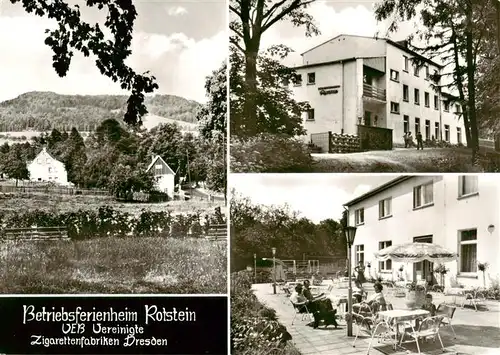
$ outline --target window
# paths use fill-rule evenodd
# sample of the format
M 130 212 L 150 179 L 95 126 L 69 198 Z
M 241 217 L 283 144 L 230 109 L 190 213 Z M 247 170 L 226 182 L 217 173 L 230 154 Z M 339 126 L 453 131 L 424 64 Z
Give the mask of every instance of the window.
M 309 121 L 314 121 L 315 119 L 315 110 L 313 108 L 306 110 L 306 120 Z
M 457 142 L 458 144 L 462 144 L 462 140 L 461 127 L 457 127 Z
M 360 264 L 358 263 L 363 263 L 364 265 L 364 245 L 356 245 L 355 248 L 355 264 L 358 265 Z
M 400 113 L 399 108 L 399 103 L 393 102 L 391 102 L 391 113 L 399 114 Z
M 281 81 L 282 86 L 287 87 L 290 85 L 290 80 L 287 78 L 282 78 Z
M 402 69 L 406 72 L 408 72 L 408 58 L 407 56 L 403 56 L 403 68 L 405 69 Z
M 449 125 L 444 125 L 445 137 L 445 141 L 448 142 L 450 141 L 450 130 Z
M 468 175 L 466 176 L 459 176 L 459 190 L 458 197 L 461 197 L 473 194 L 476 194 L 478 191 L 478 176 Z
M 296 74 L 294 80 L 295 78 L 294 82 L 294 86 L 301 86 L 302 84 L 302 75 L 300 74 Z
M 424 92 L 424 101 L 425 107 L 430 107 L 430 96 L 428 92 Z
M 450 106 L 450 105 L 449 101 L 445 100 L 447 101 L 444 101 L 444 110 L 445 112 L 449 112 Z
M 404 116 L 404 131 L 405 133 L 409 131 L 409 116 L 405 115 Z
M 403 101 L 408 102 L 409 100 L 409 90 L 408 85 L 404 85 L 403 83 Z
M 360 209 L 355 210 L 355 225 L 359 225 L 364 223 L 364 208 L 360 208 Z
M 390 72 L 390 78 L 392 81 L 399 82 L 399 72 L 395 70 L 391 69 Z
M 416 117 L 415 120 L 415 133 L 416 135 L 419 131 L 420 133 L 420 118 Z
M 420 67 L 416 64 L 414 64 L 414 76 L 419 77 L 419 75 Z
M 438 106 L 439 101 L 438 100 L 438 96 L 436 95 L 434 95 L 434 109 L 437 110 L 439 109 L 439 104 Z
M 429 80 L 430 76 L 429 70 L 429 66 L 427 65 L 425 65 L 425 79 L 428 80 Z
M 430 136 L 430 120 L 425 120 L 425 140 L 429 141 L 431 137 Z
M 455 106 L 456 110 L 455 113 L 458 114 L 461 112 L 461 109 L 459 104 L 456 104 Z
M 414 89 L 414 97 L 415 105 L 419 105 L 420 104 L 419 95 L 419 89 Z
M 392 262 L 390 259 L 385 261 L 379 262 L 379 270 L 382 271 L 391 271 L 392 269 Z M 392 241 L 382 241 L 380 242 L 379 243 L 379 250 L 392 246 Z
M 392 198 L 386 198 L 386 199 L 379 201 L 379 218 L 383 218 L 391 216 L 391 206 Z
M 459 273 L 473 273 L 477 272 L 477 229 L 472 229 L 470 230 L 459 231 Z
M 307 76 L 307 84 L 310 85 L 314 85 L 315 83 L 315 74 L 314 72 L 312 73 L 308 73 Z
M 433 204 L 433 184 L 432 182 L 414 187 L 413 196 L 413 207 L 416 208 L 422 207 Z
M 440 135 L 440 126 L 439 122 L 436 122 L 435 125 L 435 139 L 439 139 Z

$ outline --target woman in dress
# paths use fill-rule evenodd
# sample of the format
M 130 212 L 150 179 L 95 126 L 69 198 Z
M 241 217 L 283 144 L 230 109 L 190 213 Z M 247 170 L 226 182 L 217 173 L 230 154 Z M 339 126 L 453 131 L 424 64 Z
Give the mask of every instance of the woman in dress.
M 359 284 L 361 284 L 361 287 L 366 281 L 366 279 L 364 274 L 365 270 L 365 268 L 362 261 L 360 261 L 358 266 L 353 270 L 355 270 L 357 274 L 357 278 L 356 279 Z

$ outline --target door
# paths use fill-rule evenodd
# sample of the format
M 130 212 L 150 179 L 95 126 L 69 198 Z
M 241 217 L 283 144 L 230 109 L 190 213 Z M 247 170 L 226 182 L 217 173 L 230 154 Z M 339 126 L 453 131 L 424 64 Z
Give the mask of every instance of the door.
M 371 112 L 367 111 L 365 111 L 364 118 L 364 125 L 367 126 L 371 126 Z
M 414 263 L 413 271 L 413 281 L 425 280 L 432 283 L 433 279 L 433 263 L 426 260 L 422 261 L 423 262 Z M 429 236 L 424 236 L 414 237 L 413 242 L 426 243 L 432 243 L 432 235 L 427 235 Z

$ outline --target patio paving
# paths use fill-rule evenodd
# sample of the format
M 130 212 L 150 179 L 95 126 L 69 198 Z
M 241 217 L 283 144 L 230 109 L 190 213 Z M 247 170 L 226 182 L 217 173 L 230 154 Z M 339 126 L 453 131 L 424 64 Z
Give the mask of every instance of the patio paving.
M 271 284 L 255 284 L 252 288 L 260 302 L 275 310 L 280 322 L 285 326 L 292 337 L 292 341 L 303 355 L 314 354 L 351 354 L 355 355 L 366 354 L 370 338 L 365 335 L 359 337 L 356 343 L 356 347 L 352 347 L 353 337 L 347 337 L 346 324 L 343 320 L 339 322 L 339 328 L 320 326 L 318 330 L 306 325 L 309 320 L 302 320 L 301 315 L 297 316 L 293 325 L 291 324 L 295 313 L 292 305 L 283 292 L 273 295 Z M 487 301 L 488 310 L 482 310 L 476 311 L 472 308 L 457 308 L 452 323 L 457 335 L 455 340 L 450 327 L 443 328 L 440 332 L 445 348 L 445 354 L 469 355 L 487 355 L 500 354 L 500 307 L 498 302 L 492 301 Z M 404 344 L 405 350 L 394 351 L 388 343 L 374 343 L 369 353 L 374 355 L 385 354 L 389 355 L 418 354 L 415 344 Z M 428 342 L 421 345 L 422 354 L 443 354 L 438 343 Z M 395 309 L 405 309 L 405 298 L 394 298 L 389 290 L 384 289 L 385 298 L 392 303 Z M 452 297 L 434 293 L 433 303 L 437 305 L 443 301 L 452 302 Z M 347 289 L 334 288 L 332 295 L 347 295 Z M 365 288 L 370 295 L 374 289 Z M 353 334 L 356 335 L 356 326 L 353 324 Z

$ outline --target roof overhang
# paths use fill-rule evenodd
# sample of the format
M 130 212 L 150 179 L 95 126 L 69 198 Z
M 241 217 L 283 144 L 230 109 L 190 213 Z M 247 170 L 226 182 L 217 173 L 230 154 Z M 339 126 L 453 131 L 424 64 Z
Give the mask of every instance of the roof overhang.
M 414 176 L 403 175 L 405 176 L 400 176 L 364 194 L 342 205 L 348 207 L 349 207 L 367 199 L 370 197 L 377 195 L 377 194 L 386 190 L 403 182 L 412 178 Z

